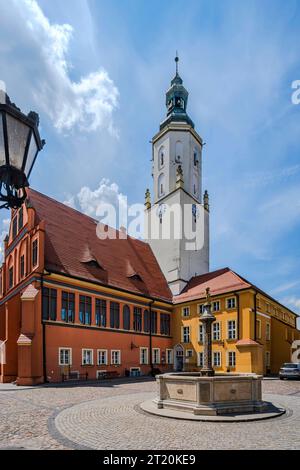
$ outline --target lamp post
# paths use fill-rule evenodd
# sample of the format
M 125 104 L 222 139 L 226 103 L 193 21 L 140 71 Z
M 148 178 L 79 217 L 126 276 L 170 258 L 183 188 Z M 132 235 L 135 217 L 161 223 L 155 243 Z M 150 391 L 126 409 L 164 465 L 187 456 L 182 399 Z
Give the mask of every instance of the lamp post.
M 27 116 L 14 104 L 10 100 L 7 94 L 0 89 L 0 203 L 3 202 L 0 208 L 17 208 L 21 206 L 26 197 L 26 189 L 29 185 L 28 180 L 39 151 L 43 148 L 45 141 L 41 140 L 38 129 L 39 121 L 39 117 L 37 113 L 31 111 Z
M 212 323 L 216 320 L 215 316 L 211 312 L 210 288 L 206 288 L 206 302 L 203 307 L 203 312 L 200 317 L 200 322 L 201 320 L 203 326 L 204 342 L 204 356 L 203 367 L 201 370 L 201 374 L 204 376 L 214 376 L 214 370 L 212 366 L 212 340 L 211 336 L 212 328 Z

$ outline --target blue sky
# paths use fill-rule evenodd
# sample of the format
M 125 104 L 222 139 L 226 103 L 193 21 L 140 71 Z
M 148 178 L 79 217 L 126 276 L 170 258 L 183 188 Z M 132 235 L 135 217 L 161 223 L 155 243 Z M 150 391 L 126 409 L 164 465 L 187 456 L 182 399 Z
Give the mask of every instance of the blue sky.
M 143 202 L 145 187 L 151 187 L 151 147 L 149 143 L 165 114 L 164 94 L 174 73 L 174 56 L 177 48 L 180 58 L 180 73 L 190 94 L 188 110 L 206 144 L 204 152 L 204 187 L 209 190 L 211 201 L 211 269 L 229 266 L 296 311 L 300 313 L 300 246 L 299 241 L 300 219 L 300 107 L 291 103 L 292 82 L 300 78 L 300 1 L 170 0 L 166 1 L 126 0 L 0 0 L 0 80 L 4 81 L 13 100 L 27 112 L 32 108 L 40 114 L 42 135 L 47 141 L 47 146 L 40 155 L 31 178 L 31 186 L 60 200 L 73 203 L 92 216 L 100 202 L 120 199 L 127 194 L 130 203 Z M 2 222 L 9 213 L 1 213 Z

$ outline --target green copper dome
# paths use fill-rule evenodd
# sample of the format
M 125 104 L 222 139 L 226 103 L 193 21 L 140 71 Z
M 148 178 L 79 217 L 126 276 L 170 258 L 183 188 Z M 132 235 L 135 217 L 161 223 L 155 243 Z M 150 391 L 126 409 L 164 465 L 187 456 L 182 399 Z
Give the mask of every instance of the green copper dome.
M 194 128 L 194 124 L 186 112 L 189 92 L 188 92 L 183 85 L 183 81 L 178 72 L 178 57 L 175 58 L 176 66 L 176 72 L 175 77 L 171 80 L 171 85 L 166 94 L 166 99 L 167 115 L 165 119 L 160 126 L 161 131 L 164 127 L 172 122 L 184 122 L 190 125 Z

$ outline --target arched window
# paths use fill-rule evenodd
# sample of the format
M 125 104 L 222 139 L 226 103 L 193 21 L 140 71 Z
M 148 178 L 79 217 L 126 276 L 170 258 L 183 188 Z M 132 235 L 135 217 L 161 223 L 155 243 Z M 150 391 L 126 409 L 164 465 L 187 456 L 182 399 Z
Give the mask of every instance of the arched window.
M 163 196 L 165 191 L 165 180 L 163 172 L 159 177 L 158 180 L 158 193 L 159 197 Z
M 164 147 L 162 146 L 159 151 L 159 166 L 161 169 L 164 165 L 165 161 L 165 154 Z
M 194 166 L 197 167 L 199 162 L 198 154 L 197 149 L 194 149 L 194 155 L 193 153 L 194 159 Z
M 130 330 L 130 309 L 128 305 L 124 305 L 123 310 L 123 329 L 126 330 Z
M 177 141 L 176 143 L 175 152 L 175 159 L 176 163 L 178 163 L 182 162 L 183 154 L 183 145 L 181 141 Z

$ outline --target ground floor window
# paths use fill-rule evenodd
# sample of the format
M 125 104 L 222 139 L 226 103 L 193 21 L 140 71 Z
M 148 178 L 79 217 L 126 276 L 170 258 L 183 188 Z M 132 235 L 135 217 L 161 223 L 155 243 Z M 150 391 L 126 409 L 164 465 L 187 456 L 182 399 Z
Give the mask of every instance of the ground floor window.
M 121 363 L 121 352 L 118 350 L 112 350 L 111 353 L 111 364 L 114 365 L 120 365 Z
M 140 368 L 130 368 L 130 376 L 133 377 L 139 377 L 141 374 Z
M 142 365 L 148 364 L 148 348 L 140 348 L 140 364 L 144 364 Z
M 158 348 L 154 348 L 153 351 L 153 364 L 159 364 L 160 362 L 160 349 Z
M 213 365 L 216 367 L 221 367 L 221 352 L 219 351 L 215 352 L 213 352 Z
M 63 366 L 66 365 L 71 365 L 72 363 L 72 349 L 68 348 L 59 348 L 59 365 Z
M 231 367 L 235 367 L 236 365 L 236 352 L 234 351 L 229 351 L 228 354 L 228 366 Z
M 269 368 L 271 364 L 271 355 L 269 351 L 266 351 L 265 355 L 266 367 Z
M 167 349 L 166 352 L 166 363 L 169 364 L 173 364 L 173 350 L 171 349 Z
M 107 365 L 107 350 L 98 350 L 98 365 Z
M 191 358 L 193 355 L 193 350 L 191 349 L 187 349 L 186 352 L 186 356 L 187 358 Z
M 198 352 L 198 366 L 202 368 L 203 368 L 204 364 L 204 353 L 202 352 Z
M 93 365 L 93 350 L 91 349 L 83 349 L 82 352 L 82 364 L 85 365 Z

